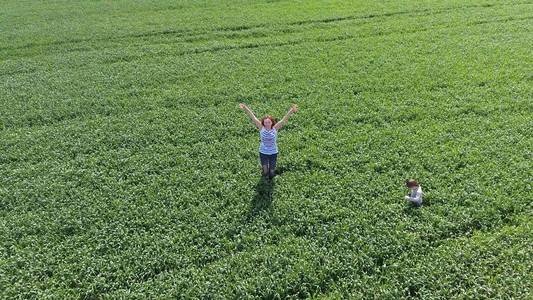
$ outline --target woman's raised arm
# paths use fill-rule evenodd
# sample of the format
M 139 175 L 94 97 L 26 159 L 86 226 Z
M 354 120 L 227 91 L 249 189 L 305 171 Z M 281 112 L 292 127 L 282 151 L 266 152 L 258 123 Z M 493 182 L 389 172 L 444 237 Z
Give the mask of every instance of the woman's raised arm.
M 276 123 L 274 126 L 275 129 L 278 130 L 280 129 L 287 123 L 290 116 L 298 111 L 298 106 L 295 104 L 293 104 L 287 113 L 280 122 Z
M 243 110 L 250 118 L 259 130 L 260 128 L 261 130 L 262 125 L 261 123 L 254 114 L 251 110 L 246 104 L 242 103 L 240 103 L 239 106 L 239 108 Z

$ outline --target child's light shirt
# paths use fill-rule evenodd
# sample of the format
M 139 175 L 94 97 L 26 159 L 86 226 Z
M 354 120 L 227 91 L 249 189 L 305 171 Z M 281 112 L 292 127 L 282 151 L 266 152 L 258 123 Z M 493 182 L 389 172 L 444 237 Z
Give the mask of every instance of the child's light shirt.
M 423 194 L 422 190 L 420 186 L 418 186 L 417 189 L 412 189 L 409 195 L 409 200 L 417 205 L 421 205 L 422 203 L 422 198 Z

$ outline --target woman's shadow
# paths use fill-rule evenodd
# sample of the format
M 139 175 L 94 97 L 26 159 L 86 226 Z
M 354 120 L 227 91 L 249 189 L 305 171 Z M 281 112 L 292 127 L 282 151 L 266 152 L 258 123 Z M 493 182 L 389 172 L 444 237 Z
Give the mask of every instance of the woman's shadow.
M 249 213 L 249 220 L 264 211 L 271 211 L 271 206 L 273 199 L 273 192 L 275 184 L 274 179 L 270 179 L 264 176 L 262 176 L 256 185 L 256 191 L 255 195 L 252 199 L 251 207 Z

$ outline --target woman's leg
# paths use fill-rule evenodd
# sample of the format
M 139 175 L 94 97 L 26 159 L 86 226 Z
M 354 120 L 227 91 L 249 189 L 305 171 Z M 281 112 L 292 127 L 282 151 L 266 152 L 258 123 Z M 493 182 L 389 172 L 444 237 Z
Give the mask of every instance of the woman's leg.
M 262 176 L 266 176 L 265 177 L 269 175 L 269 156 L 264 154 L 260 153 L 260 161 L 262 169 Z
M 272 178 L 275 176 L 275 172 L 277 160 L 277 152 L 276 154 L 270 155 L 269 162 L 269 173 L 268 173 L 270 178 Z
M 268 176 L 269 172 L 269 168 L 268 163 L 267 165 L 263 165 L 262 168 L 262 176 L 266 176 L 264 177 Z

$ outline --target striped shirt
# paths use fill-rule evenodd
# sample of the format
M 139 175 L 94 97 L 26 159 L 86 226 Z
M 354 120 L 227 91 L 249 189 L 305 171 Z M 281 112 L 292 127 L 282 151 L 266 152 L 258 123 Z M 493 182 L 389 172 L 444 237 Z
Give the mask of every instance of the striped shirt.
M 260 153 L 270 155 L 278 153 L 277 142 L 277 131 L 274 127 L 270 130 L 266 130 L 263 126 L 260 131 L 260 146 L 259 151 Z

